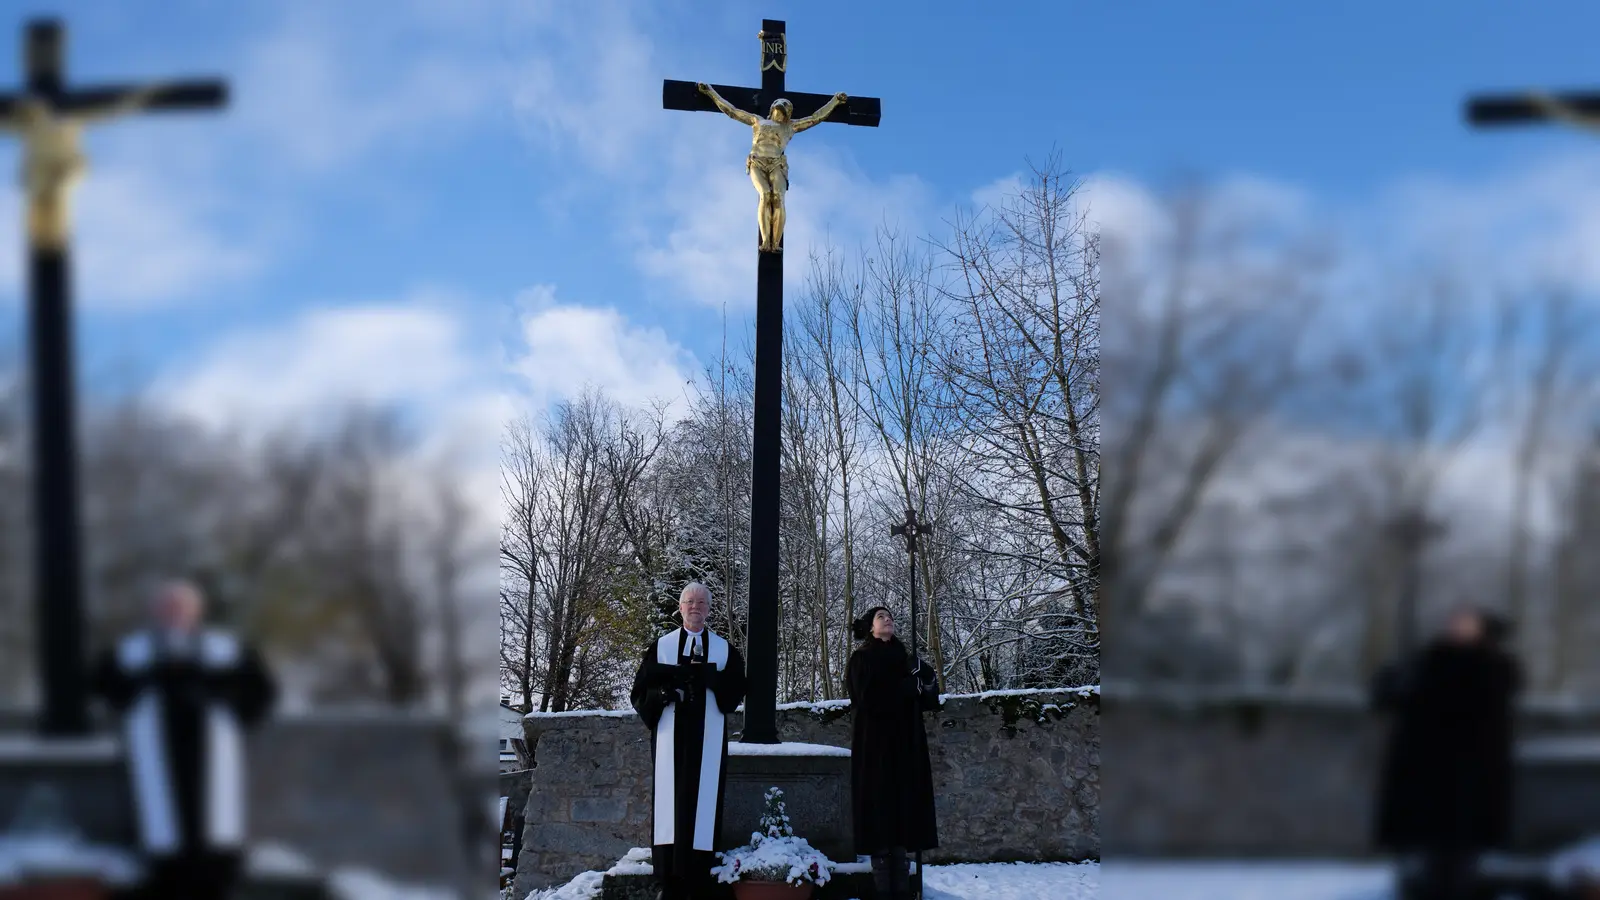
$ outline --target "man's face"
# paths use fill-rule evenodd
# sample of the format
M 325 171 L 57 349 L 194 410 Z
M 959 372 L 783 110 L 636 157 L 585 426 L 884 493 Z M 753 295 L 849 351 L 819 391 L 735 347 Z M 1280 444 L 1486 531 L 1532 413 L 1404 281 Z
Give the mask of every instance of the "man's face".
M 685 592 L 680 598 L 680 612 L 687 630 L 698 631 L 702 629 L 709 610 L 709 601 L 704 591 L 695 590 Z
M 790 111 L 788 106 L 781 104 L 774 104 L 770 109 L 769 114 L 769 118 L 773 121 L 781 123 L 789 121 L 790 117 Z
M 155 602 L 155 616 L 159 624 L 164 628 L 176 631 L 190 631 L 198 626 L 203 610 L 203 605 L 199 594 L 193 587 L 181 584 L 167 586 L 160 591 Z

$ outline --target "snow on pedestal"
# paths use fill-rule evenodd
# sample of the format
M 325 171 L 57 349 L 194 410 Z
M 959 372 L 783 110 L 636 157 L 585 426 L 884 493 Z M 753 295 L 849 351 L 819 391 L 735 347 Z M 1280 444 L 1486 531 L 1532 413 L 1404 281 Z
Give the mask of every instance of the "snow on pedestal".
M 793 742 L 784 742 L 776 744 L 756 744 L 737 742 L 729 742 L 729 756 L 813 757 L 850 757 L 850 749 L 825 745 Z
M 35 880 L 54 878 L 94 878 L 109 886 L 127 886 L 137 881 L 141 874 L 140 866 L 132 855 L 118 849 L 90 844 L 74 836 L 28 836 L 0 836 L 0 887 L 9 887 Z
M 1591 837 L 1576 845 L 1562 850 L 1549 859 L 1548 872 L 1550 880 L 1566 889 L 1600 885 L 1600 837 Z

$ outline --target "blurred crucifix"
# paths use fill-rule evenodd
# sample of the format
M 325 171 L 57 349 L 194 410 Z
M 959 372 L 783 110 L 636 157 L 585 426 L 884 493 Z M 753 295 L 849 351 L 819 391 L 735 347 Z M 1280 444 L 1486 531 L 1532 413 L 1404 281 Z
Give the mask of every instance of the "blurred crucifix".
M 58 20 L 31 21 L 25 30 L 23 90 L 0 95 L 0 130 L 18 137 L 22 145 L 20 181 L 27 205 L 29 316 L 33 429 L 35 549 L 34 577 L 43 708 L 40 725 L 44 735 L 76 736 L 88 732 L 83 641 L 82 584 L 72 365 L 69 264 L 70 192 L 88 169 L 82 143 L 82 126 L 143 110 L 190 110 L 222 107 L 226 101 L 226 85 L 216 80 L 172 82 L 143 86 L 112 85 L 67 89 L 64 84 L 64 32 Z

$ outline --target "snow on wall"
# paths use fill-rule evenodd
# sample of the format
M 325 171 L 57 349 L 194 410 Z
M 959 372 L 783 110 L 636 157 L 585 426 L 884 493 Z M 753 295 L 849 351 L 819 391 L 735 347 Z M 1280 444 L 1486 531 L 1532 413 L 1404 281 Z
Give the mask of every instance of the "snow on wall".
M 1072 694 L 1084 699 L 1101 696 L 1100 684 L 1063 688 L 994 690 L 978 693 L 941 695 L 941 702 L 953 699 L 968 699 L 987 700 L 1008 697 L 1036 697 L 1041 699 L 1059 694 Z M 532 712 L 525 715 L 524 720 L 592 716 L 633 717 L 637 714 L 630 708 L 617 709 L 590 709 L 555 712 Z M 781 711 L 803 709 L 817 713 L 847 710 L 852 702 L 848 699 L 789 702 L 777 705 L 776 709 Z M 737 710 L 742 712 L 746 707 L 741 703 Z

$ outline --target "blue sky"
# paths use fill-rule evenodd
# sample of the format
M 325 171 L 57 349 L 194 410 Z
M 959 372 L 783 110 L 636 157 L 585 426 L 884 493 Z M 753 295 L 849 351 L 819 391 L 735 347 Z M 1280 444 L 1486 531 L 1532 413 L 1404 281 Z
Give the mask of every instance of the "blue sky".
M 151 383 L 173 404 L 219 421 L 281 416 L 347 395 L 410 401 L 436 411 L 441 431 L 489 430 L 510 408 L 491 385 L 502 365 L 515 372 L 519 408 L 535 408 L 594 380 L 629 400 L 672 390 L 717 352 L 724 305 L 737 343 L 754 304 L 753 192 L 741 167 L 749 132 L 725 117 L 660 110 L 662 77 L 751 84 L 758 77 L 755 33 L 764 17 L 788 19 L 792 87 L 882 97 L 882 128 L 819 127 L 793 144 L 789 276 L 797 284 L 806 248 L 825 237 L 853 247 L 887 221 L 918 235 L 1056 148 L 1074 170 L 1108 185 L 1105 216 L 1126 215 L 1158 184 L 1184 173 L 1236 178 L 1296 215 L 1380 222 L 1417 240 L 1470 219 L 1484 241 L 1503 219 L 1529 223 L 1528 254 L 1564 245 L 1576 259 L 1600 220 L 1600 143 L 1560 129 L 1475 135 L 1461 123 L 1461 100 L 1470 89 L 1600 84 L 1593 50 L 1600 9 L 1567 2 L 1520 14 L 1505 4 L 1140 3 L 552 2 L 449 0 L 337 3 L 146 0 L 91 5 L 68 14 L 70 77 L 87 81 L 219 73 L 235 86 L 228 113 L 140 118 L 102 127 L 89 138 L 95 169 L 80 193 L 81 366 L 96 388 Z M 19 201 L 10 175 L 0 193 L 0 296 L 11 343 L 19 333 Z M 14 13 L 0 42 L 0 79 L 15 84 L 21 21 Z M 14 172 L 16 148 L 0 143 L 0 168 Z

